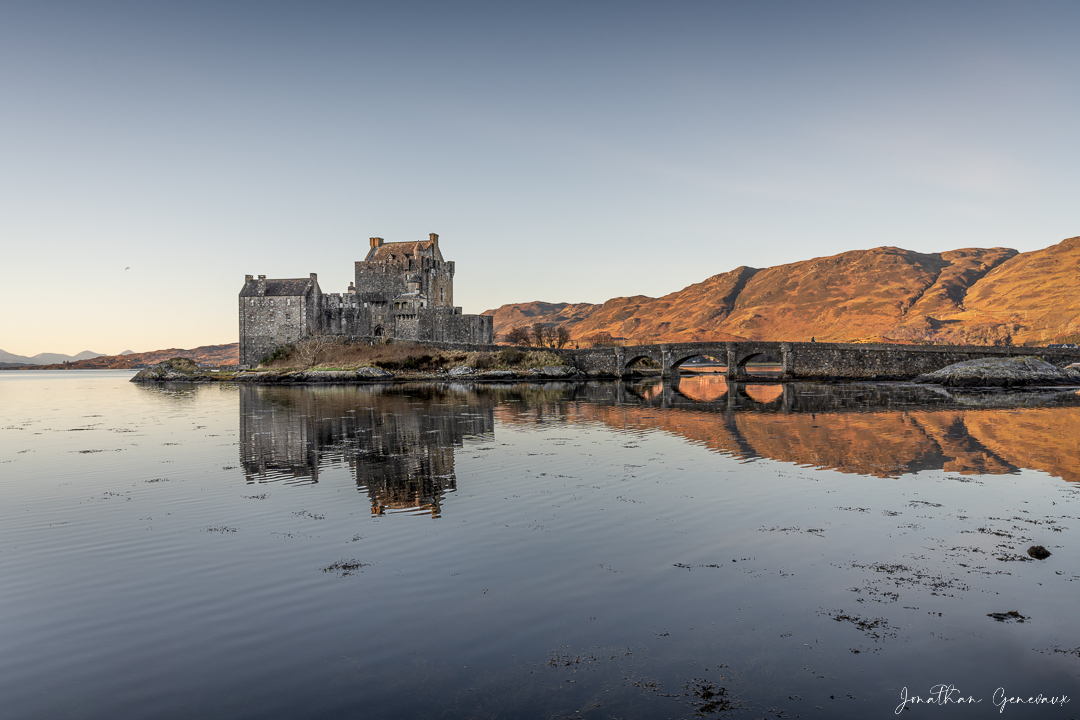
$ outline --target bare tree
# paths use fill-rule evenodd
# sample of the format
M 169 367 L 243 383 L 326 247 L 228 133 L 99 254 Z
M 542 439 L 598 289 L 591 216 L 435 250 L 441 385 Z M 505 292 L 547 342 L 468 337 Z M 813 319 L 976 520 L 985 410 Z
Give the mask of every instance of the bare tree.
M 594 335 L 584 340 L 589 343 L 593 347 L 614 347 L 619 345 L 608 332 L 599 332 Z
M 321 354 L 325 352 L 330 345 L 334 344 L 334 339 L 326 333 L 309 328 L 304 339 L 297 343 L 296 348 L 297 356 L 309 367 L 314 367 L 317 363 Z
M 555 344 L 557 348 L 562 349 L 570 341 L 570 331 L 564 326 L 560 326 L 556 329 L 555 336 Z
M 522 326 L 513 328 L 506 332 L 503 336 L 504 341 L 514 345 L 527 346 L 530 341 L 530 333 L 527 327 Z
M 542 323 L 538 322 L 532 325 L 532 343 L 535 347 L 539 347 L 541 348 L 545 346 L 545 340 L 547 333 L 545 332 L 545 328 Z

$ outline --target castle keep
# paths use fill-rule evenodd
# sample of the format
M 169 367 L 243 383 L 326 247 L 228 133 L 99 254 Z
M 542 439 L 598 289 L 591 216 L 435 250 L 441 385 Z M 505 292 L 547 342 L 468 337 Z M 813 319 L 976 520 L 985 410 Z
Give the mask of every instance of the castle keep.
M 443 260 L 437 234 L 431 233 L 428 241 L 385 243 L 382 238 L 373 238 L 366 259 L 355 262 L 355 279 L 346 293 L 322 293 L 315 273 L 304 279 L 268 279 L 264 276 L 247 275 L 239 297 L 240 365 L 255 366 L 276 348 L 313 335 L 325 335 L 352 341 L 382 342 L 388 340 L 424 342 L 429 341 L 468 344 L 491 344 L 493 340 L 493 316 L 463 315 L 460 307 L 453 307 L 454 262 Z

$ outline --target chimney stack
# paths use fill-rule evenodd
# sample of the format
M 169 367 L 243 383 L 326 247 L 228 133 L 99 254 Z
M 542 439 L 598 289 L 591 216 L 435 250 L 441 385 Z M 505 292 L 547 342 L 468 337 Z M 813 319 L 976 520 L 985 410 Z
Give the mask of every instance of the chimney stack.
M 383 244 L 384 240 L 378 237 L 371 237 L 370 240 L 370 246 L 372 250 L 379 247 Z
M 245 275 L 245 283 L 247 283 L 253 281 L 253 275 L 247 274 L 249 275 Z
M 438 245 L 439 235 L 435 233 L 429 233 L 429 239 L 433 244 Z

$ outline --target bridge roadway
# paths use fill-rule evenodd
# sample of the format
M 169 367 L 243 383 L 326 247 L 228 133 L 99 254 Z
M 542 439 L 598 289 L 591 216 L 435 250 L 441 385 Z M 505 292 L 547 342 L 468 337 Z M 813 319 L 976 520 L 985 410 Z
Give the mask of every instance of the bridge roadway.
M 751 378 L 746 369 L 747 363 L 771 360 L 780 364 L 781 373 L 772 377 L 779 380 L 823 380 L 827 379 L 904 380 L 962 361 L 991 357 L 1036 356 L 1060 368 L 1080 361 L 1080 348 L 1070 348 L 920 345 L 867 344 L 749 341 L 677 343 L 582 349 L 566 349 L 558 351 L 568 362 L 589 376 L 600 377 L 627 377 L 633 375 L 633 366 L 646 358 L 660 366 L 662 378 L 679 378 L 681 365 L 691 358 L 703 355 L 711 357 L 726 365 L 726 376 L 731 382 Z

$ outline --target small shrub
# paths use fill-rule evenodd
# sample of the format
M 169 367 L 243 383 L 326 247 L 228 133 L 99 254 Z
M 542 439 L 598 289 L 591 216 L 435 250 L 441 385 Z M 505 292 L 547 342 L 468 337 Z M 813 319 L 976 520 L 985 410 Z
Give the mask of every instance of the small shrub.
M 499 351 L 498 356 L 498 363 L 509 366 L 518 365 L 525 357 L 526 353 L 519 349 L 514 347 L 508 347 Z
M 472 365 L 476 370 L 486 370 L 494 368 L 500 361 L 501 353 L 480 352 L 475 354 Z
M 272 352 L 265 356 L 260 361 L 260 365 L 267 365 L 286 359 L 294 352 L 295 348 L 294 344 L 287 344 L 275 348 Z

